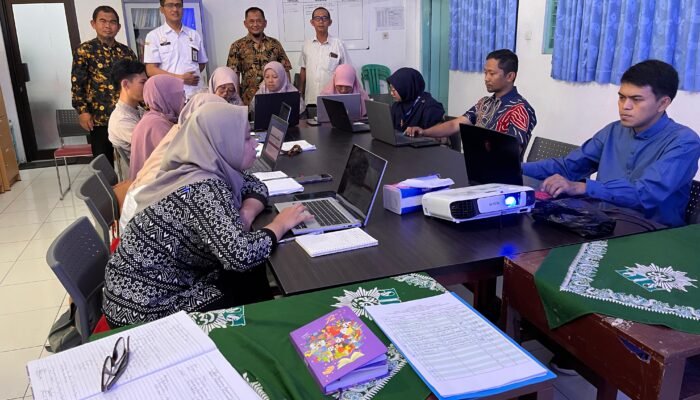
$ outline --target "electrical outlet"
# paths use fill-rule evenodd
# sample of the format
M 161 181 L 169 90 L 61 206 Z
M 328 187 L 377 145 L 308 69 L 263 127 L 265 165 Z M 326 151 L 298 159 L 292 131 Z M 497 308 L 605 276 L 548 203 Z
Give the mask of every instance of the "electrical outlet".
M 386 40 L 387 39 L 389 38 L 389 33 L 387 32 L 383 32 L 382 34 L 382 38 Z

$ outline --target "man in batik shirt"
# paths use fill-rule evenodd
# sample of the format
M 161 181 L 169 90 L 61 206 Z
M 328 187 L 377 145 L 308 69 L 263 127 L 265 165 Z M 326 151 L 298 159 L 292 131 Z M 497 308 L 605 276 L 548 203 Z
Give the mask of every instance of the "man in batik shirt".
M 531 133 L 537 122 L 534 109 L 530 105 L 518 92 L 514 84 L 518 69 L 518 58 L 511 50 L 501 49 L 488 54 L 484 68 L 486 90 L 494 95 L 481 98 L 476 104 L 461 116 L 430 128 L 410 127 L 405 131 L 407 136 L 447 137 L 459 132 L 459 124 L 467 124 L 477 126 L 511 135 L 518 139 L 521 149 L 521 155 L 523 155 L 530 139 Z
M 112 164 L 114 159 L 113 148 L 108 138 L 108 121 L 117 101 L 119 92 L 113 85 L 110 77 L 113 64 L 117 61 L 124 59 L 136 60 L 137 58 L 131 49 L 115 40 L 120 28 L 119 17 L 114 9 L 108 6 L 100 6 L 94 10 L 91 23 L 92 28 L 96 31 L 96 38 L 83 43 L 74 50 L 71 75 L 72 87 L 72 106 L 79 115 L 79 122 L 82 128 L 90 132 L 90 139 L 93 155 L 104 154 Z
M 289 71 L 292 67 L 284 49 L 279 41 L 264 34 L 264 30 L 267 24 L 263 10 L 256 7 L 252 7 L 246 10 L 244 24 L 249 33 L 244 37 L 234 42 L 230 48 L 227 65 L 242 76 L 240 83 L 240 92 L 243 103 L 249 106 L 263 78 L 263 69 L 266 64 L 272 61 L 278 61 L 283 65 L 289 77 Z

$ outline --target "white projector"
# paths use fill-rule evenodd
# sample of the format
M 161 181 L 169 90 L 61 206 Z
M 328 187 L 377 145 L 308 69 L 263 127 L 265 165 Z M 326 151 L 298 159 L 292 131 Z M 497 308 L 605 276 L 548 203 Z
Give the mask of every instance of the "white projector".
M 439 191 L 424 194 L 422 200 L 422 204 L 424 215 L 447 220 L 458 223 L 466 221 L 488 218 L 503 215 L 530 212 L 535 202 L 535 192 L 531 187 L 503 184 L 487 184 Z

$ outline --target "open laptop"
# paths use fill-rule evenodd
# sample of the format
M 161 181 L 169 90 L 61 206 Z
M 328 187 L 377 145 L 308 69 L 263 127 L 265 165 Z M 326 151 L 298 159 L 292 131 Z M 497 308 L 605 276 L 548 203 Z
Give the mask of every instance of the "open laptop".
M 358 93 L 354 93 L 350 94 L 340 94 L 317 96 L 317 111 L 316 118 L 317 122 L 322 123 L 331 122 L 322 99 L 326 98 L 329 99 L 343 102 L 347 111 L 351 121 L 356 121 L 361 119 L 361 95 Z
M 387 165 L 387 161 L 359 146 L 353 145 L 337 192 L 328 192 L 327 196 L 304 200 L 274 204 L 278 211 L 295 204 L 304 203 L 310 213 L 316 217 L 312 220 L 302 223 L 292 229 L 293 234 L 301 234 L 315 232 L 323 232 L 361 226 L 366 226 Z
M 292 110 L 291 106 L 284 102 L 282 102 L 278 116 L 282 119 L 289 123 L 289 122 L 291 115 L 291 110 Z
M 468 179 L 470 185 L 494 183 L 499 183 L 519 185 L 523 185 L 521 163 L 520 146 L 517 138 L 506 133 L 502 133 L 471 125 L 460 124 L 460 130 Z
M 351 122 L 348 112 L 343 102 L 326 98 L 322 98 L 323 102 L 333 128 L 339 129 L 347 132 L 356 133 L 369 132 L 370 128 L 368 124 L 357 122 Z
M 278 158 L 285 138 L 288 127 L 288 123 L 276 115 L 272 115 L 270 120 L 266 139 L 262 149 L 261 156 L 255 160 L 253 166 L 247 170 L 248 173 L 263 172 L 270 172 L 274 170 Z
M 253 119 L 253 131 L 262 131 L 268 128 L 271 116 L 278 112 L 281 108 L 282 102 L 290 106 L 292 111 L 297 109 L 297 112 L 291 112 L 288 123 L 290 127 L 298 125 L 299 119 L 300 96 L 299 92 L 294 91 L 292 92 L 261 94 L 255 95 L 255 105 Z
M 438 145 L 439 143 L 433 139 L 421 137 L 410 137 L 403 134 L 403 132 L 395 129 L 393 123 L 390 107 L 388 104 L 375 101 L 366 100 L 365 103 L 373 138 L 397 147 L 402 146 L 417 145 Z

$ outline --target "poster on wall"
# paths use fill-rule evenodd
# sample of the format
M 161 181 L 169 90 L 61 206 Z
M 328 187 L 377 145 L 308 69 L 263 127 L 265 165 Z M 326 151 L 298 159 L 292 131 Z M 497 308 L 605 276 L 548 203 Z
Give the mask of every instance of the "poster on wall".
M 310 23 L 312 12 L 318 7 L 323 7 L 329 10 L 333 22 L 329 29 L 330 35 L 341 38 L 348 49 L 369 49 L 369 8 L 366 0 L 282 0 L 278 6 L 278 15 L 280 23 L 280 39 L 287 51 L 301 51 L 304 41 L 315 37 L 315 32 L 313 27 Z

